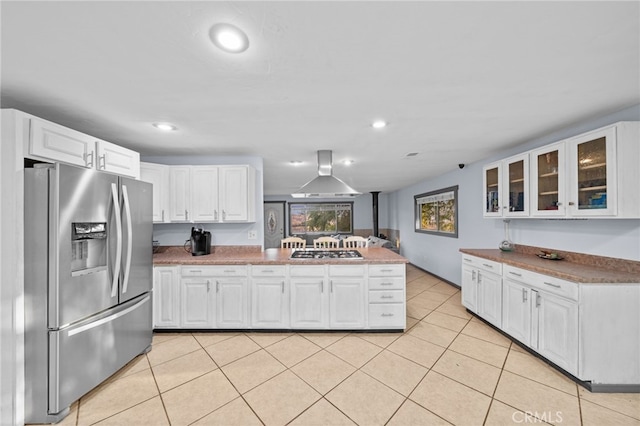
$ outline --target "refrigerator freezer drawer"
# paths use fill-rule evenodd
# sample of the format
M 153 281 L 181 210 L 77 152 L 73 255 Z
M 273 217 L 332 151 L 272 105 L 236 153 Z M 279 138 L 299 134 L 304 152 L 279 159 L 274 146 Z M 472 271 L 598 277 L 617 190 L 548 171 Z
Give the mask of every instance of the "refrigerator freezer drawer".
M 151 344 L 152 330 L 151 294 L 146 294 L 141 297 L 104 312 L 93 319 L 61 330 L 49 332 L 50 355 L 49 360 L 49 402 L 48 413 L 53 414 L 63 410 L 114 373 L 136 356 L 144 352 Z

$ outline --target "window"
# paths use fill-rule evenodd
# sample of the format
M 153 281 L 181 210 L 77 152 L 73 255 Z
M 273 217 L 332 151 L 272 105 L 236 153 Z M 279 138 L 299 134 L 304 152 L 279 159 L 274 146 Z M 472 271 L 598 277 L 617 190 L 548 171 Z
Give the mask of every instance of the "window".
M 458 234 L 457 225 L 457 212 L 458 208 L 457 201 L 457 194 L 458 186 L 455 186 L 414 196 L 415 204 L 415 231 L 418 232 L 434 234 L 457 238 Z
M 352 234 L 353 230 L 353 203 L 291 203 L 289 206 L 289 213 L 290 235 L 299 234 Z

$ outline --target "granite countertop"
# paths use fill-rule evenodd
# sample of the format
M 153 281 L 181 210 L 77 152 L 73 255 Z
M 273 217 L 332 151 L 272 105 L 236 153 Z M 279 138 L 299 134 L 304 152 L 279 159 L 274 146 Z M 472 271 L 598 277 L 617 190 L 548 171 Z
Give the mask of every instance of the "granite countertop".
M 327 264 L 348 265 L 367 263 L 385 264 L 394 263 L 408 263 L 407 259 L 385 248 L 360 248 L 356 249 L 365 257 L 361 260 L 337 259 L 290 259 L 292 249 L 266 249 L 262 252 L 259 246 L 221 246 L 214 246 L 211 255 L 193 256 L 180 246 L 170 246 L 168 247 L 160 247 L 153 256 L 153 265 L 246 265 L 250 264 L 257 265 L 272 264 L 311 265 Z
M 528 270 L 578 283 L 640 283 L 640 262 L 629 260 L 590 255 L 571 252 L 565 252 L 549 249 L 517 245 L 515 251 L 505 252 L 498 249 L 460 249 L 460 252 Z M 559 254 L 564 260 L 551 260 L 539 258 L 536 254 L 542 250 L 551 251 Z

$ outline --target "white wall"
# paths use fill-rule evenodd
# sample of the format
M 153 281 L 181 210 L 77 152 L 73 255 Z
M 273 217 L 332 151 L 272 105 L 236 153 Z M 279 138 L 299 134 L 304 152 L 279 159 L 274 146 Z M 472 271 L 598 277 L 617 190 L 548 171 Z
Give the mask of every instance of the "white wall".
M 212 245 L 258 245 L 263 246 L 264 236 L 263 203 L 263 161 L 261 157 L 251 156 L 142 156 L 141 161 L 146 162 L 171 165 L 230 165 L 247 164 L 253 166 L 256 170 L 256 191 L 255 195 L 256 217 L 256 222 L 252 223 L 230 224 L 214 224 L 210 223 L 200 224 L 206 230 L 212 232 Z M 162 245 L 183 245 L 190 236 L 191 228 L 195 223 L 176 223 L 172 224 L 153 224 L 153 239 L 158 241 Z M 248 239 L 249 230 L 257 232 L 257 238 L 252 240 Z
M 401 254 L 409 259 L 412 263 L 460 286 L 460 248 L 496 248 L 504 238 L 504 225 L 501 219 L 484 219 L 482 215 L 483 200 L 482 167 L 491 162 L 620 121 L 640 121 L 640 105 L 636 105 L 609 115 L 585 121 L 525 143 L 475 163 L 467 165 L 461 170 L 457 168 L 448 173 L 389 194 L 388 201 L 390 208 L 389 227 L 399 229 L 401 237 Z M 622 219 L 558 220 L 531 219 L 512 219 L 510 225 L 511 240 L 515 243 L 640 261 L 640 220 Z M 459 238 L 454 238 L 417 233 L 414 230 L 414 195 L 459 184 L 458 200 Z
M 22 424 L 24 416 L 24 366 L 23 279 L 23 226 L 23 159 L 22 144 L 23 138 L 22 127 L 12 125 L 21 123 L 18 112 L 14 110 L 2 110 L 2 119 L 0 147 L 0 230 L 1 239 L 0 244 L 0 425 Z

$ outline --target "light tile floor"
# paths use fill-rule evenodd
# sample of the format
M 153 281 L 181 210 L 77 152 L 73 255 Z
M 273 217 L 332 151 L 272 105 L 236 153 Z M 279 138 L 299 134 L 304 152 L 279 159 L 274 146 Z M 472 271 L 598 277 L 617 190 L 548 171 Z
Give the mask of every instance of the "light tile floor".
M 63 425 L 275 425 L 468 425 L 538 424 L 547 423 L 566 425 L 640 425 L 640 394 L 591 394 L 467 312 L 461 305 L 459 290 L 410 265 L 407 269 L 407 330 L 403 333 L 271 333 L 259 332 L 215 333 L 155 333 L 151 353 L 138 357 L 100 386 L 73 405 L 71 414 L 63 421 Z

